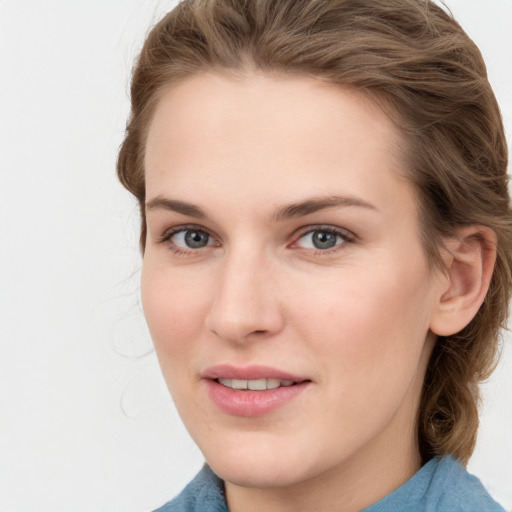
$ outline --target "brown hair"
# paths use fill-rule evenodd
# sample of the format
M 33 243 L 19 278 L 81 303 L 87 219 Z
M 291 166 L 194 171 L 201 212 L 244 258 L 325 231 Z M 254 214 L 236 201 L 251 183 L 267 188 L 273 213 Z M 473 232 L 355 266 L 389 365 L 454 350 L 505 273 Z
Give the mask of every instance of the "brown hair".
M 145 215 L 144 150 L 148 124 L 160 97 L 173 84 L 206 70 L 241 72 L 251 67 L 266 72 L 291 73 L 316 77 L 338 84 L 355 87 L 373 97 L 401 127 L 407 145 L 404 157 L 419 199 L 423 242 L 430 263 L 438 265 L 442 237 L 452 235 L 461 225 L 478 224 L 488 226 L 495 232 L 497 240 L 497 260 L 486 300 L 469 325 L 457 334 L 438 339 L 427 370 L 418 416 L 419 445 L 424 461 L 437 454 L 453 454 L 465 464 L 474 449 L 478 424 L 478 383 L 493 371 L 498 353 L 500 330 L 506 320 L 511 286 L 512 250 L 512 219 L 507 188 L 507 150 L 499 108 L 486 76 L 486 69 L 479 50 L 449 14 L 429 0 L 184 0 L 154 27 L 147 38 L 134 69 L 131 88 L 132 110 L 118 160 L 118 175 L 123 184 L 139 201 L 142 221 L 141 247 L 144 251 L 146 231 Z

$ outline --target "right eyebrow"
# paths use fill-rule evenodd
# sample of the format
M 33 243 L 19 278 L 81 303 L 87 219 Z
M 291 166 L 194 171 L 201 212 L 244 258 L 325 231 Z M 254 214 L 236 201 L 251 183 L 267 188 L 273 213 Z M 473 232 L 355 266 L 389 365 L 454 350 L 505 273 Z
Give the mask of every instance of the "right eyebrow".
M 202 219 L 206 218 L 205 212 L 199 207 L 193 204 L 160 196 L 156 196 L 156 197 L 148 201 L 145 206 L 147 212 L 161 209 L 164 210 L 176 212 L 184 215 Z
M 378 211 L 376 207 L 365 201 L 356 197 L 348 196 L 328 196 L 324 197 L 315 197 L 304 201 L 283 206 L 276 209 L 271 218 L 277 222 L 293 218 L 296 218 L 308 215 L 324 209 L 338 207 L 358 207 Z

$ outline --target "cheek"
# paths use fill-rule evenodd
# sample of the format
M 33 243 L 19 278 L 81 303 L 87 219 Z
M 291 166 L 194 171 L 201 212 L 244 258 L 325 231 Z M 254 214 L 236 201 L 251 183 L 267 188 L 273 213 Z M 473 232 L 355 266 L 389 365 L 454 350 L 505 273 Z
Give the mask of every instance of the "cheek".
M 181 279 L 179 273 L 160 268 L 156 268 L 145 262 L 143 266 L 141 285 L 142 302 L 145 316 L 158 357 L 166 378 L 174 367 L 188 368 L 188 364 L 183 365 L 183 361 L 194 349 L 196 343 L 204 327 L 204 317 L 207 306 L 205 300 L 206 293 L 198 293 L 197 284 Z
M 378 270 L 361 272 L 354 271 L 321 290 L 317 289 L 296 305 L 296 311 L 300 312 L 301 324 L 307 338 L 317 345 L 317 349 L 326 351 L 324 363 L 328 368 L 335 364 L 341 374 L 350 375 L 364 386 L 368 386 L 369 380 L 390 379 L 395 372 L 403 375 L 405 371 L 412 372 L 417 365 L 428 332 L 429 318 L 428 280 L 423 273 L 403 271 L 388 264 L 385 273 Z M 323 372 L 327 375 L 338 375 L 332 372 Z M 305 295 L 297 293 L 297 298 Z

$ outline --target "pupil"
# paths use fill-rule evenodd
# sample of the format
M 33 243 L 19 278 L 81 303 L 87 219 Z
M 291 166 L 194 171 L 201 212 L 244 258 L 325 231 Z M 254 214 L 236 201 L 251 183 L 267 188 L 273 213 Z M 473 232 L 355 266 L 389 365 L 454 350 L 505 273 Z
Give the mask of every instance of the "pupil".
M 185 233 L 185 241 L 187 246 L 191 248 L 200 248 L 206 246 L 208 242 L 208 236 L 206 233 L 198 231 L 190 231 L 190 230 Z
M 327 232 L 323 231 L 317 231 L 313 233 L 313 245 L 318 249 L 328 249 L 334 247 L 336 244 L 336 236 L 332 233 Z

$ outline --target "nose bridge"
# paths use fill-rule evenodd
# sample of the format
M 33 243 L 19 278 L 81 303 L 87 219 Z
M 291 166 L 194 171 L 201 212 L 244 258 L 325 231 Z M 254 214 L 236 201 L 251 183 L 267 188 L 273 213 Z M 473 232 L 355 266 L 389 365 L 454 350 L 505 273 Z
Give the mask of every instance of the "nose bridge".
M 265 335 L 269 336 L 279 331 L 282 326 L 282 320 L 278 301 L 272 278 L 272 266 L 264 251 L 245 246 L 241 246 L 228 251 L 222 262 L 222 270 L 219 274 L 216 291 L 207 320 L 207 327 L 222 339 L 234 342 L 243 342 L 253 335 Z

